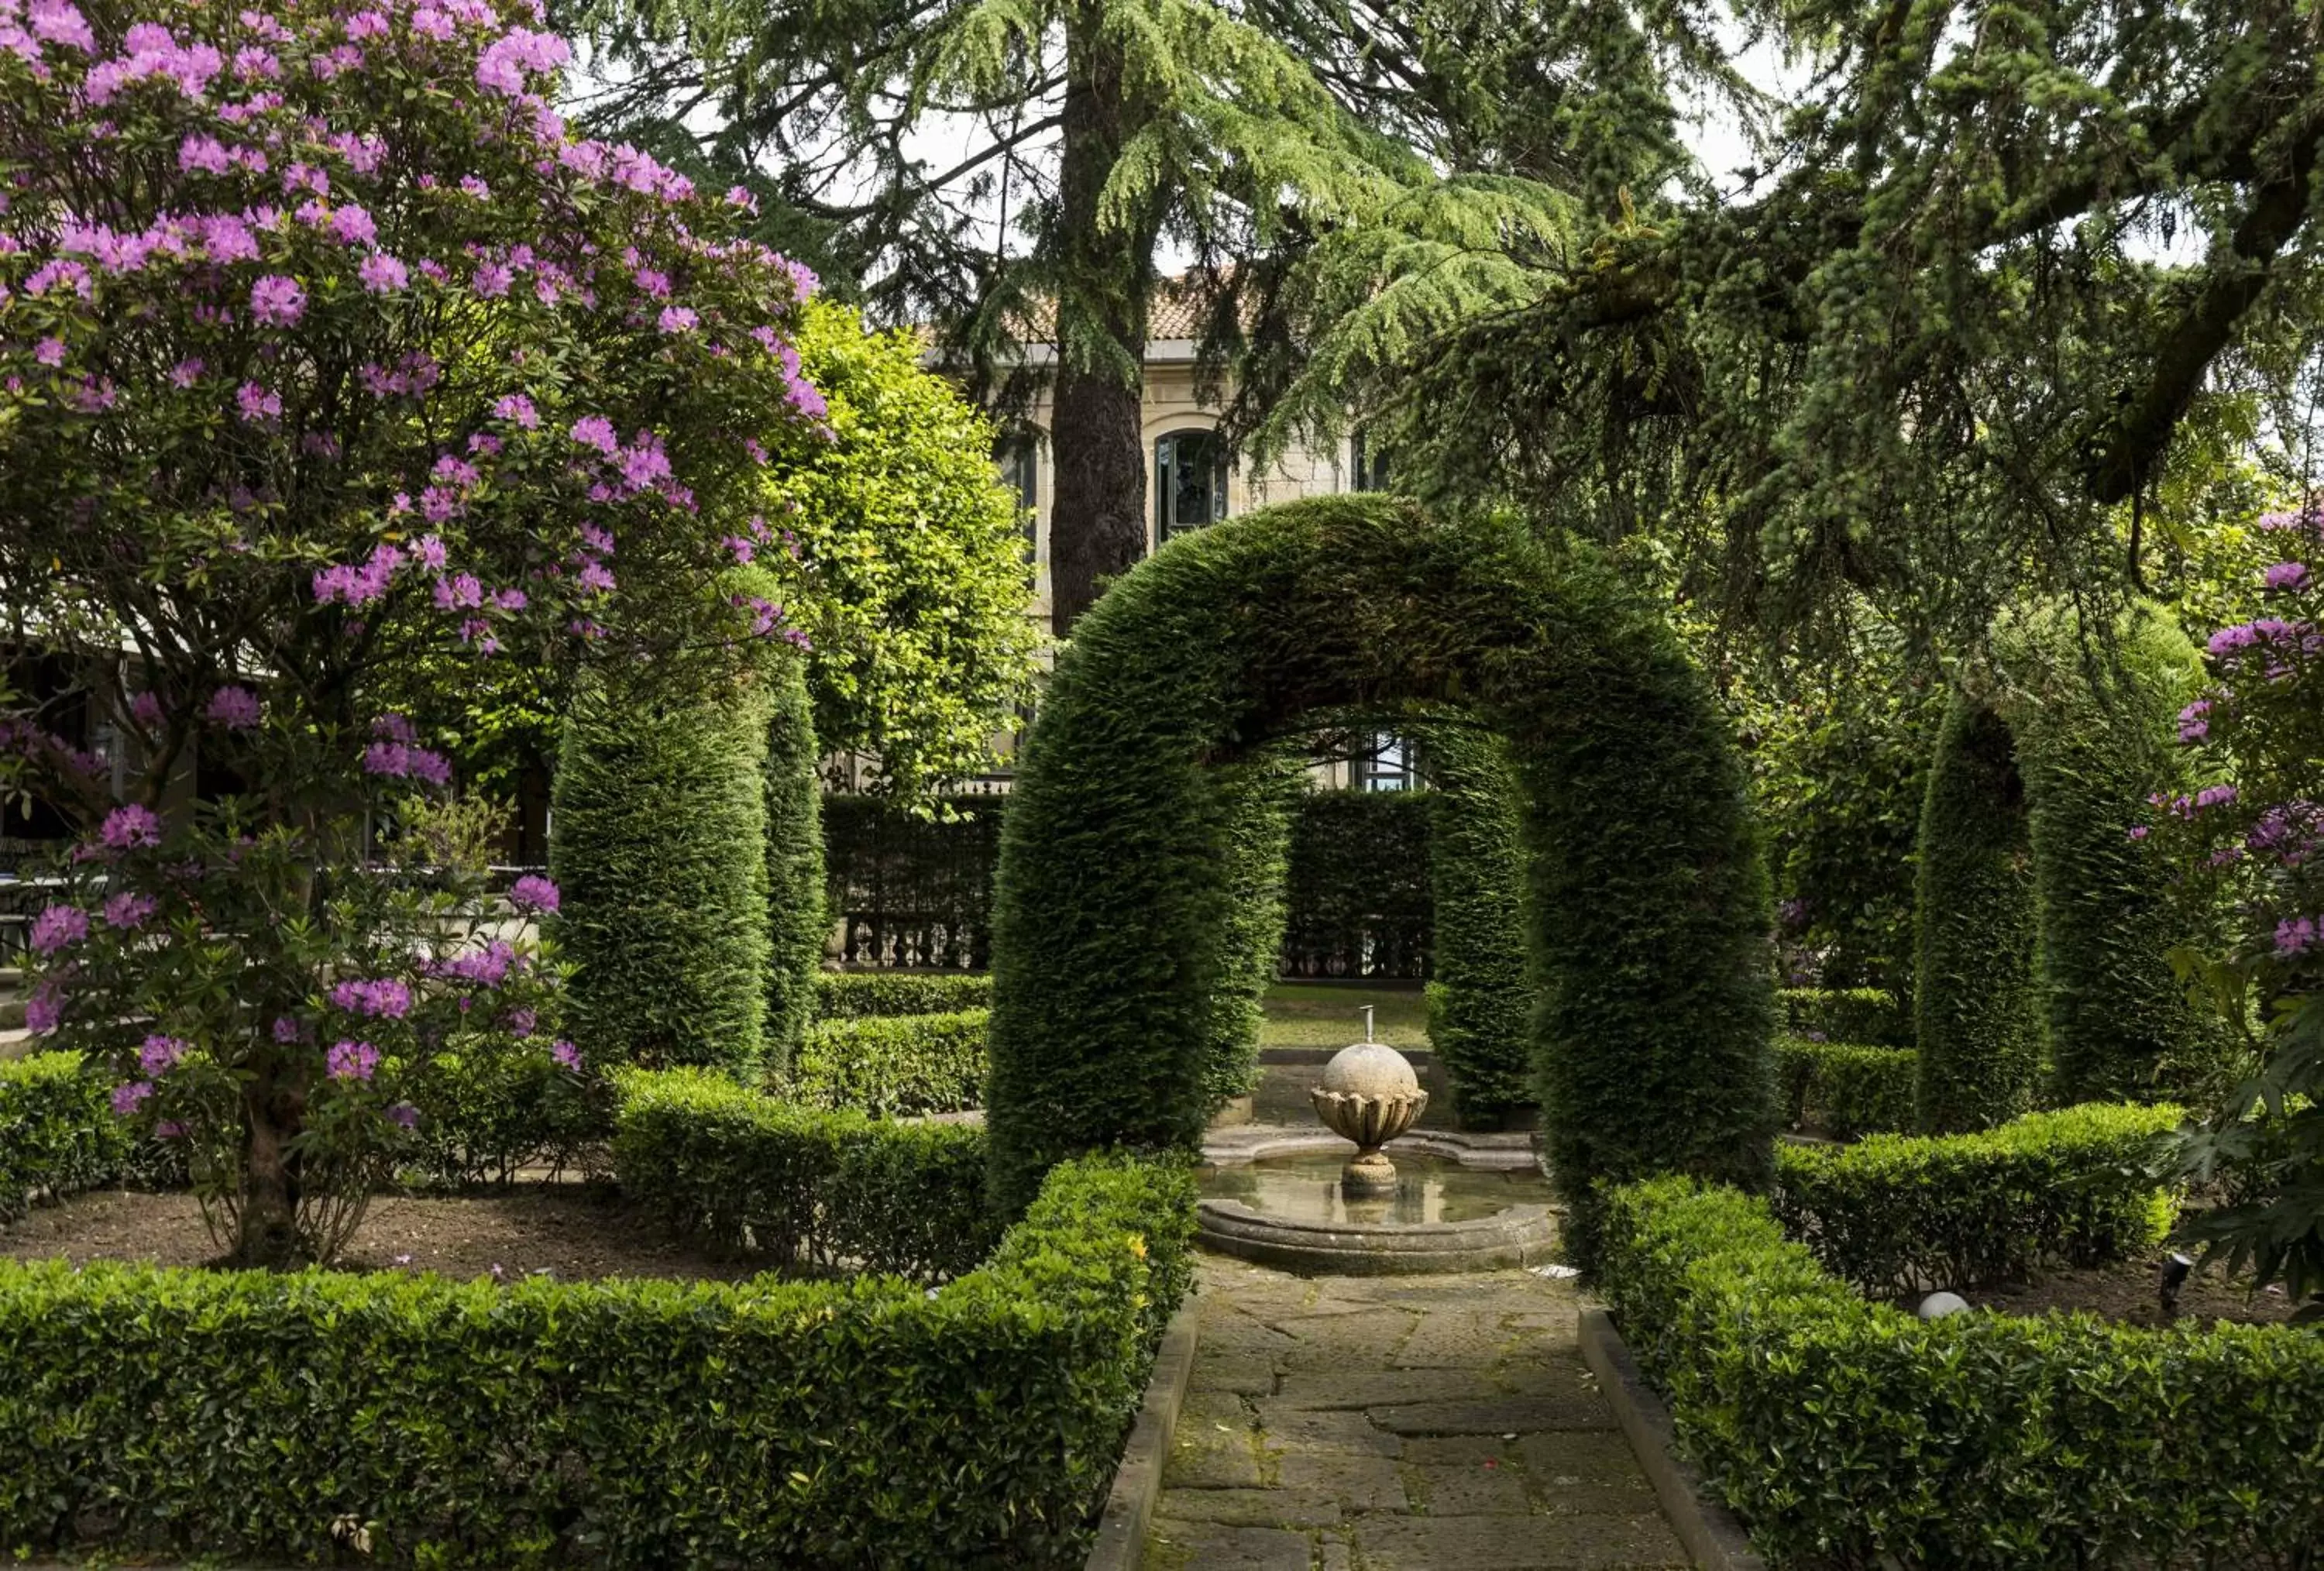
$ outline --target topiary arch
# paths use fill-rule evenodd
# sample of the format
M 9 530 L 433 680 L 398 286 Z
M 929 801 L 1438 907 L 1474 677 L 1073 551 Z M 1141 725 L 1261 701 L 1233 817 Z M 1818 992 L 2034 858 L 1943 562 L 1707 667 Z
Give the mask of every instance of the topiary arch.
M 2187 772 L 2174 738 L 2175 714 L 2203 680 L 2201 658 L 2165 613 L 2134 605 L 2111 630 L 2111 660 L 2065 612 L 2033 614 L 1997 633 L 1995 669 L 1954 693 L 1930 772 L 1919 843 L 1916 989 L 1920 1123 L 1936 1133 L 1992 1127 L 2034 1104 L 2193 1095 L 2217 1069 L 2224 1045 L 2216 1023 L 2192 1008 L 2174 979 L 2167 951 L 2184 935 L 2170 896 L 2169 870 L 2127 836 L 2151 792 L 2180 790 Z
M 1354 494 L 1270 507 L 1173 542 L 1117 583 L 1075 628 L 1023 753 L 1001 846 L 995 914 L 988 1114 L 995 1198 L 1012 1210 L 1024 1205 L 1047 1168 L 1074 1151 L 1110 1144 L 1196 1150 L 1208 1112 L 1204 1083 L 1217 978 L 1231 970 L 1234 791 L 1221 783 L 1316 711 L 1461 705 L 1508 739 L 1528 849 L 1535 960 L 1544 984 L 1534 1049 L 1553 1174 L 1571 1202 L 1598 1179 L 1674 1170 L 1757 1187 L 1768 1178 L 1776 1113 L 1769 1059 L 1773 1010 L 1769 902 L 1737 766 L 1706 684 L 1664 626 L 1591 560 L 1560 561 L 1511 522 L 1441 522 L 1404 499 Z

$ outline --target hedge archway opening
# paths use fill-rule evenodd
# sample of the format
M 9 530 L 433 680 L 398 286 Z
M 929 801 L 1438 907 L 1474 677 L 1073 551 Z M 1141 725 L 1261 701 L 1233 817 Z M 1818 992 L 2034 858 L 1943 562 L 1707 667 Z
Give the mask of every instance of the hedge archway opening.
M 2167 614 L 2142 605 L 2126 611 L 2102 649 L 2066 611 L 2034 614 L 1997 632 L 1994 669 L 1957 688 L 1941 726 L 1926 790 L 1919 844 L 1915 991 L 1919 1123 L 1931 1133 L 1989 1129 L 2045 1101 L 2151 1100 L 2199 1095 L 2221 1066 L 2225 1044 L 2218 1023 L 2189 1003 L 2167 957 L 2187 920 L 2173 901 L 2169 870 L 2129 836 L 2152 792 L 2182 790 L 2188 771 L 2174 737 L 2177 712 L 2204 680 L 2200 657 Z
M 1117 583 L 1075 628 L 1023 752 L 1002 837 L 995 910 L 988 1118 L 995 1200 L 1014 1211 L 1055 1161 L 1093 1146 L 1199 1150 L 1220 1008 L 1237 1003 L 1254 923 L 1236 910 L 1252 767 L 1316 713 L 1459 707 L 1508 740 L 1528 865 L 1531 956 L 1542 993 L 1533 1021 L 1534 1065 L 1553 1177 L 1570 1202 L 1586 1202 L 1594 1182 L 1674 1170 L 1758 1188 L 1769 1178 L 1777 1117 L 1770 1063 L 1773 998 L 1768 896 L 1737 763 L 1707 684 L 1665 625 L 1588 557 L 1556 557 L 1513 521 L 1438 521 L 1406 499 L 1359 494 L 1269 507 L 1172 542 Z

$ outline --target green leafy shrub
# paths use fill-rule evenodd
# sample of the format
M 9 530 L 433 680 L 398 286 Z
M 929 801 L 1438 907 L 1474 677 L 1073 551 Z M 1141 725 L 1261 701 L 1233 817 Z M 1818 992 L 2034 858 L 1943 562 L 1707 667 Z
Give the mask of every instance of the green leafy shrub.
M 522 1051 L 473 1054 L 445 1052 L 429 1059 L 411 1089 L 418 1117 L 411 1169 L 429 1182 L 456 1186 L 506 1184 L 528 1166 L 588 1171 L 597 1165 L 613 1124 L 610 1086 L 603 1077 L 576 1072 L 556 1062 L 545 1043 Z
M 1445 1067 L 1458 1120 L 1466 1128 L 1496 1128 L 1531 1104 L 1530 1018 L 1535 1000 L 1527 979 L 1526 929 L 1523 903 L 1525 880 L 1516 790 L 1503 744 L 1471 728 L 1444 725 L 1420 731 L 1432 787 L 1428 793 L 1428 864 L 1434 915 L 1430 983 L 1426 989 L 1429 1042 Z
M 1201 1072 L 1206 1108 L 1209 1112 L 1255 1089 L 1259 1077 L 1259 1055 L 1266 993 L 1277 975 L 1286 921 L 1286 856 L 1298 807 L 1312 797 L 1300 791 L 1300 762 L 1276 749 L 1250 762 L 1219 770 L 1218 781 L 1227 799 L 1221 832 L 1231 895 L 1226 910 L 1216 972 L 1211 980 L 1207 1041 Z
M 1857 1571 L 2076 1571 L 2091 1566 L 2237 1566 L 2305 1571 L 2324 1535 L 2324 1455 L 2315 1444 L 2314 1415 L 2324 1403 L 2324 1339 L 2293 1327 L 2133 1328 L 2080 1316 L 1960 1315 L 1929 1322 L 1861 1298 L 1821 1268 L 1807 1246 L 1787 1241 L 1764 1200 L 1668 1178 L 1619 1188 L 1607 1205 L 1598 1283 L 1646 1373 L 1666 1393 L 1678 1432 L 1773 1563 Z
M 1429 868 L 1429 809 L 1426 792 L 1329 790 L 1305 793 L 1296 803 L 1286 851 L 1284 956 L 1289 975 L 1350 975 L 1368 951 L 1388 975 L 1418 975 L 1427 961 L 1434 923 Z
M 0 1262 L 0 1545 L 248 1561 L 337 1563 L 359 1546 L 374 1564 L 434 1566 L 1079 1566 L 1164 1322 L 1187 1285 L 1192 1177 L 1181 1169 L 1095 1154 L 1061 1166 L 982 1266 L 936 1290 L 891 1275 L 837 1282 L 524 1281 L 512 1288 L 391 1273 L 281 1275 Z M 890 1175 L 922 1182 L 936 1169 L 908 1157 Z
M 1586 551 L 1558 558 L 1515 518 L 1434 519 L 1407 499 L 1366 494 L 1316 498 L 1253 513 L 1174 540 L 1114 585 L 1077 624 L 1025 747 L 1002 831 L 988 1107 L 997 1198 L 1021 1206 L 1054 1161 L 1092 1147 L 1198 1150 L 1208 1108 L 1201 1071 L 1232 890 L 1224 838 L 1231 808 L 1213 766 L 1243 759 L 1305 716 L 1406 703 L 1468 706 L 1480 724 L 1508 737 L 1519 784 L 1543 997 L 1532 1048 L 1551 1167 L 1576 1215 L 1575 1250 L 1587 1259 L 1587 1212 L 1599 1182 L 1672 1169 L 1762 1185 L 1773 1177 L 1771 911 L 1737 763 L 1708 685 L 1661 617 Z
M 1870 1133 L 1907 1132 L 1914 1128 L 1915 1049 L 1812 1040 L 1797 1037 L 1778 1037 L 1775 1046 L 1777 1071 L 1788 1123 L 1794 1129 L 1812 1129 L 1843 1141 Z
M 854 1110 L 822 1111 L 782 1103 L 706 1070 L 624 1073 L 613 1149 L 615 1174 L 626 1193 L 660 1212 L 675 1225 L 727 1249 L 756 1251 L 779 1264 L 831 1265 L 844 1259 L 919 1280 L 942 1280 L 970 1270 L 990 1252 L 1000 1232 L 982 1190 L 982 1134 L 973 1127 L 880 1122 Z
M 1818 1037 L 1831 1041 L 1911 1047 L 1915 1043 L 1914 1019 L 1895 994 L 1878 988 L 1779 988 L 1777 998 L 1788 1030 L 1802 1037 Z
M 1829 1269 L 1868 1289 L 1896 1292 L 2024 1278 L 2043 1263 L 2090 1264 L 2122 1257 L 2162 1240 L 2172 1218 L 2172 1200 L 2155 1178 L 2157 1147 L 2182 1114 L 2169 1107 L 2089 1104 L 2022 1117 L 1990 1132 L 1951 1137 L 1873 1135 L 1845 1148 L 1787 1145 L 1778 1151 L 1775 1209 L 1789 1233 L 1810 1245 Z
M 115 1080 L 86 1070 L 81 1054 L 68 1051 L 38 1053 L 18 1060 L 0 1061 L 0 1226 L 19 1219 L 38 1197 L 55 1201 L 91 1188 L 126 1182 L 159 1186 L 186 1182 L 184 1155 L 167 1144 L 145 1139 L 137 1125 L 114 1114 L 109 1099 Z
M 2188 784 L 2188 767 L 2176 748 L 2176 712 L 2204 679 L 2200 658 L 2167 615 L 2149 605 L 2132 605 L 2110 630 L 2087 629 L 2066 613 L 2037 609 L 1996 629 L 1997 667 L 1955 694 L 1941 729 L 1922 820 L 1917 1007 L 1922 1127 L 1935 1133 L 1989 1127 L 2034 1104 L 2200 1094 L 2215 1089 L 2226 1052 L 2223 1032 L 2190 1005 L 2173 974 L 2169 951 L 2206 919 L 2172 899 L 2172 869 L 2129 837 L 2149 796 Z
M 828 437 L 805 462 L 768 473 L 769 517 L 785 525 L 808 567 L 785 601 L 812 637 L 813 729 L 827 747 L 864 755 L 898 795 L 913 796 L 991 767 L 993 736 L 1013 726 L 1018 707 L 1035 694 L 1041 632 L 1025 614 L 1032 580 L 1018 498 L 995 472 L 993 423 L 950 379 L 921 364 L 926 345 L 910 331 L 866 332 L 854 309 L 819 300 L 804 310 L 798 345 L 803 372 L 826 401 Z
M 973 1009 L 990 1009 L 992 982 L 989 973 L 825 972 L 816 977 L 816 1018 L 823 1021 L 955 1012 Z
M 768 676 L 769 714 L 761 768 L 764 802 L 768 942 L 765 1016 L 762 1033 L 768 1071 L 779 1073 L 798 1049 L 815 1012 L 816 984 L 828 936 L 817 763 L 819 755 L 803 664 L 797 659 L 779 656 Z
M 572 1038 L 591 1065 L 716 1065 L 744 1074 L 761 1060 L 769 954 L 765 798 L 760 763 L 765 746 L 765 710 L 731 691 L 720 702 L 595 691 L 578 699 L 567 724 L 557 782 L 550 870 L 562 895 L 555 927 L 563 956 L 575 966 L 566 994 L 566 1017 Z
M 982 1106 L 990 1010 L 979 1009 L 945 1013 L 831 1020 L 811 1026 L 805 1045 L 787 1074 L 769 1082 L 773 1093 L 805 1106 L 859 1111 L 878 1117 L 900 1117 L 959 1112 Z
M 1947 711 L 1928 781 L 1921 833 L 1917 897 L 1915 1005 L 1919 1126 L 1934 1133 L 1991 1128 L 2032 1107 L 2042 1049 L 2034 959 L 2037 940 L 2029 833 L 2010 731 L 1998 715 L 1980 705 L 1958 698 Z

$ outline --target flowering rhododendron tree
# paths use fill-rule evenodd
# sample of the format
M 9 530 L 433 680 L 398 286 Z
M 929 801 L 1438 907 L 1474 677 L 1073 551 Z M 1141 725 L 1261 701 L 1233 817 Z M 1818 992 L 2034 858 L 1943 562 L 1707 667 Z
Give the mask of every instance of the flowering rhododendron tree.
M 0 0 L 0 587 L 20 642 L 70 675 L 50 706 L 20 702 L 0 730 L 0 770 L 83 817 L 71 891 L 36 925 L 35 1028 L 111 1057 L 122 1113 L 193 1142 L 247 1263 L 327 1254 L 409 1115 L 406 1086 L 447 1045 L 552 1050 L 539 956 L 453 936 L 473 901 L 476 835 L 444 831 L 456 783 L 414 671 L 435 672 L 449 706 L 465 670 L 518 661 L 558 670 L 583 654 L 637 670 L 750 661 L 752 642 L 791 633 L 775 603 L 725 581 L 767 526 L 748 512 L 768 468 L 822 440 L 822 403 L 788 341 L 813 278 L 759 245 L 727 237 L 735 209 L 633 150 L 574 138 L 549 105 L 567 49 L 527 11 L 484 0 L 346 5 Z M 90 715 L 117 740 L 106 757 L 78 748 L 59 705 Z
M 2179 739 L 2213 761 L 2214 784 L 2150 801 L 2151 814 L 2126 832 L 2184 862 L 2189 879 L 2220 887 L 2238 923 L 2227 947 L 2190 946 L 2180 960 L 2250 1040 L 2252 1073 L 2186 1148 L 2191 1177 L 2224 1183 L 2231 1201 L 2198 1223 L 2197 1234 L 2311 1303 L 2308 1315 L 2324 1317 L 2324 507 L 2266 514 L 2259 526 L 2281 559 L 2256 573 L 2255 615 L 2211 633 L 2206 647 L 2218 683 L 2180 713 Z

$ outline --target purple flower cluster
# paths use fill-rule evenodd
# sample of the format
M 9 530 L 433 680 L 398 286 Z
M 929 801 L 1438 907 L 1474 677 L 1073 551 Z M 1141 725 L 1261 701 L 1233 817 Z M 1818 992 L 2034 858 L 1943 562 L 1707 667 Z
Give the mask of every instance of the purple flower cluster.
M 367 745 L 361 763 L 365 772 L 377 776 L 414 779 L 439 786 L 449 784 L 451 774 L 450 762 L 439 753 L 398 742 L 378 741 Z
M 434 963 L 429 969 L 438 977 L 466 982 L 488 990 L 499 988 L 512 973 L 521 973 L 525 966 L 512 945 L 504 940 L 492 940 L 482 948 Z
M 379 544 L 362 565 L 341 564 L 315 572 L 311 588 L 318 604 L 343 603 L 351 607 L 369 605 L 385 598 L 395 573 L 403 564 L 407 554 L 393 544 Z
M 392 978 L 344 980 L 334 985 L 329 995 L 334 1006 L 345 1012 L 368 1017 L 402 1018 L 408 1014 L 412 1002 L 410 988 L 404 982 Z
M 157 814 L 142 804 L 132 803 L 117 808 L 108 814 L 99 828 L 99 838 L 105 846 L 116 851 L 159 846 L 161 836 L 161 827 Z
M 2265 587 L 2272 590 L 2298 591 L 2307 587 L 2310 571 L 2305 563 L 2294 560 L 2288 560 L 2273 564 L 2264 571 L 2263 579 Z
M 2209 725 L 2208 718 L 2214 706 L 2210 699 L 2198 699 L 2185 706 L 2178 715 L 2178 736 L 2182 743 L 2191 744 L 2208 739 Z
M 255 727 L 262 718 L 262 706 L 259 697 L 247 688 L 235 684 L 218 688 L 212 696 L 203 713 L 208 719 L 228 729 L 242 730 Z
M 578 1073 L 582 1066 L 581 1055 L 573 1042 L 560 1039 L 553 1043 L 550 1051 L 551 1059 L 560 1067 L 569 1072 Z
M 108 896 L 102 909 L 102 916 L 108 926 L 122 932 L 140 929 L 158 910 L 158 901 L 152 896 L 124 891 Z
M 34 952 L 44 956 L 53 956 L 84 940 L 91 930 L 88 912 L 75 906 L 51 903 L 34 919 L 30 928 L 28 942 Z
M 190 1044 L 180 1039 L 157 1033 L 146 1036 L 140 1049 L 139 1061 L 143 1072 L 150 1078 L 158 1078 L 175 1067 L 190 1049 Z
M 124 1084 L 114 1088 L 110 1100 L 113 1112 L 118 1116 L 128 1117 L 136 1114 L 144 1103 L 153 1095 L 154 1087 L 151 1083 L 140 1081 Z
M 516 879 L 510 888 L 508 899 L 518 910 L 553 914 L 559 909 L 560 894 L 558 886 L 549 879 L 536 874 L 528 874 Z
M 327 1073 L 333 1078 L 343 1081 L 356 1080 L 368 1082 L 374 1077 L 380 1058 L 379 1049 L 369 1041 L 341 1040 L 328 1049 L 326 1056 Z

